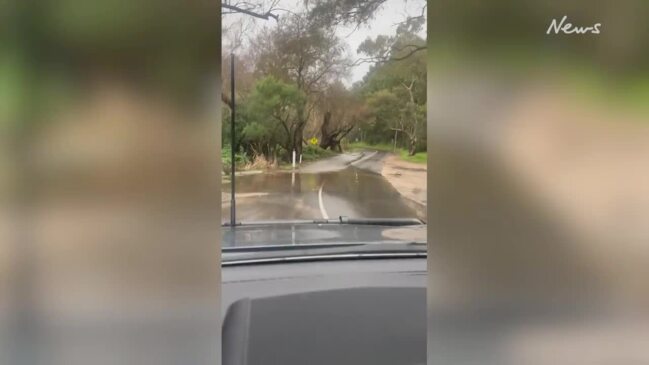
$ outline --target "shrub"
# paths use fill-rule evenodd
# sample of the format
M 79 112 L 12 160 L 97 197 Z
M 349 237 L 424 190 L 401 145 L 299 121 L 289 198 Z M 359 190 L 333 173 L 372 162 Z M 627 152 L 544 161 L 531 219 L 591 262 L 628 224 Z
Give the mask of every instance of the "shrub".
M 221 153 L 222 169 L 226 172 L 230 172 L 232 160 L 231 155 L 231 147 L 226 145 L 222 148 Z M 239 152 L 235 153 L 235 167 L 240 168 L 250 163 L 250 159 L 244 151 Z
M 323 149 L 316 145 L 309 144 L 303 148 L 302 161 L 311 161 L 316 160 L 320 158 L 332 156 L 336 154 L 335 152 L 328 150 Z

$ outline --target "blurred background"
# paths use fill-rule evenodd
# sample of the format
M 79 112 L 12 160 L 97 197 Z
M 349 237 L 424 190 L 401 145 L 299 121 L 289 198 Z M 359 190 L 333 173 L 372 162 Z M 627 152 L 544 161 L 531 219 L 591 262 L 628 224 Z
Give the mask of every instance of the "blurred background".
M 98 1 L 74 0 L 0 1 L 0 364 L 187 364 L 218 363 L 220 343 L 219 307 L 220 143 L 220 4 L 202 0 L 120 0 Z
M 632 0 L 612 1 L 515 1 L 437 1 L 429 4 L 428 61 L 428 100 L 429 334 L 428 361 L 432 364 L 638 364 L 649 362 L 649 245 L 649 47 L 649 2 Z M 558 23 L 565 15 L 573 27 L 588 27 L 601 22 L 600 34 L 546 34 L 554 18 Z

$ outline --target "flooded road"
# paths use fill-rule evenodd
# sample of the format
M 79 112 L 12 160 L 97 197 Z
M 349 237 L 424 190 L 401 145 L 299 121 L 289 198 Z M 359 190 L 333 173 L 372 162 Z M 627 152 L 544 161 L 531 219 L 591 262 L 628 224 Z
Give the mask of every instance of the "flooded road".
M 264 173 L 236 177 L 236 201 L 237 221 L 281 220 L 286 219 L 333 219 L 343 216 L 355 218 L 425 218 L 413 202 L 403 198 L 380 173 L 381 156 L 375 152 L 347 154 L 316 162 L 296 171 Z M 223 186 L 224 199 L 222 206 L 222 220 L 229 223 L 230 209 L 229 195 L 232 184 L 224 181 Z

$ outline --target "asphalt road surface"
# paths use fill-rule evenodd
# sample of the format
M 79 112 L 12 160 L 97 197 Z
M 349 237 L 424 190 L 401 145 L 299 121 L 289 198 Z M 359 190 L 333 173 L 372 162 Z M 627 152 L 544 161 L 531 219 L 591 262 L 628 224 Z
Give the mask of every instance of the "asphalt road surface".
M 373 151 L 348 153 L 304 165 L 295 171 L 283 171 L 236 176 L 236 207 L 237 221 L 247 221 L 296 219 L 334 219 L 340 216 L 346 216 L 356 218 L 379 218 L 418 217 L 417 211 L 380 174 L 385 153 Z M 223 188 L 222 221 L 230 222 L 230 206 L 229 195 L 232 184 L 224 182 Z

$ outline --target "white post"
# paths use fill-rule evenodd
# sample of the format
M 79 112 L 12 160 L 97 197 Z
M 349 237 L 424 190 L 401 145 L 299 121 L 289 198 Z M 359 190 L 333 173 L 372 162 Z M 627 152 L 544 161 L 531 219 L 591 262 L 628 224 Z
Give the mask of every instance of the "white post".
M 297 151 L 293 150 L 292 155 L 292 166 L 294 170 L 296 166 L 296 152 Z
M 300 166 L 302 162 L 302 154 L 300 154 L 299 161 Z

